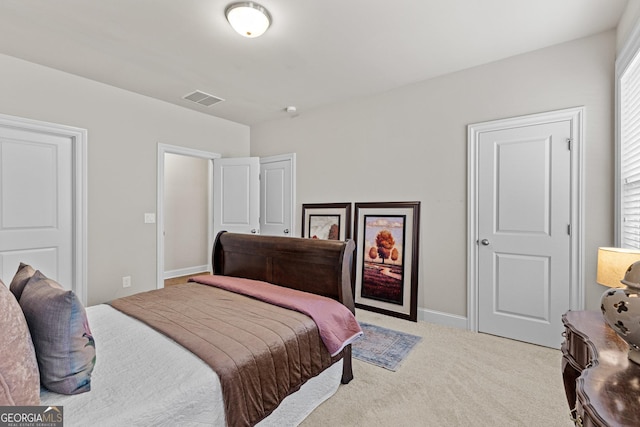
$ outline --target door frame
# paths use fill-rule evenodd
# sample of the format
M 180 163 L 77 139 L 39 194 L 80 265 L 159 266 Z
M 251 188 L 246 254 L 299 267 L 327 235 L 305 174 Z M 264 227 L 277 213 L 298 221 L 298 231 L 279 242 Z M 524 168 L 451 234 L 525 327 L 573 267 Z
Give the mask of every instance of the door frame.
M 72 269 L 73 281 L 71 288 L 83 305 L 87 305 L 88 290 L 87 285 L 87 247 L 87 159 L 87 130 L 75 127 L 14 116 L 0 114 L 0 127 L 5 127 L 71 138 L 72 144 L 72 191 L 73 203 L 72 210 L 73 214 L 72 223 L 73 236 L 72 241 Z
M 478 332 L 478 257 L 479 253 L 478 238 L 478 218 L 479 214 L 478 185 L 478 146 L 481 133 L 507 129 L 516 127 L 529 126 L 560 121 L 571 121 L 571 146 L 570 174 L 571 184 L 570 208 L 571 216 L 570 255 L 570 310 L 584 310 L 585 298 L 583 275 L 584 255 L 584 199 L 583 166 L 584 124 L 585 106 L 577 107 L 472 124 L 468 125 L 467 133 L 468 147 L 468 192 L 467 257 L 467 329 Z
M 157 156 L 157 213 L 156 217 L 157 247 L 157 257 L 156 288 L 160 289 L 164 287 L 165 260 L 164 259 L 165 252 L 164 241 L 164 180 L 165 174 L 164 161 L 166 153 L 182 155 L 190 157 L 194 157 L 208 160 L 208 212 L 207 216 L 208 220 L 207 232 L 208 240 L 208 251 L 212 249 L 214 237 L 213 232 L 213 159 L 222 157 L 221 154 L 179 146 L 158 143 Z M 211 269 L 211 256 L 208 256 L 208 265 Z

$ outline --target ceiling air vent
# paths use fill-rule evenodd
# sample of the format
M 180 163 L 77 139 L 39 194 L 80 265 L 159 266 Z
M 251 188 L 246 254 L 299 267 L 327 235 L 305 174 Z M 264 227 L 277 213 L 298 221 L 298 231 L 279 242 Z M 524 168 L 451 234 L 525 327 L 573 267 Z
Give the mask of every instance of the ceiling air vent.
M 184 99 L 203 105 L 208 107 L 220 102 L 224 101 L 224 99 L 197 90 L 184 96 L 183 99 Z

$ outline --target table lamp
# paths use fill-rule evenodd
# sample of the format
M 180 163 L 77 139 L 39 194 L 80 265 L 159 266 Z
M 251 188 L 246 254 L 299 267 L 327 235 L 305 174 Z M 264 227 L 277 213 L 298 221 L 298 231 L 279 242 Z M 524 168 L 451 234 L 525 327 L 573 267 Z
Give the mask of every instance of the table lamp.
M 598 248 L 597 283 L 609 287 L 601 296 L 601 309 L 604 319 L 615 332 L 625 341 L 629 344 L 630 348 L 628 358 L 635 363 L 640 364 L 640 250 L 632 249 L 605 247 Z

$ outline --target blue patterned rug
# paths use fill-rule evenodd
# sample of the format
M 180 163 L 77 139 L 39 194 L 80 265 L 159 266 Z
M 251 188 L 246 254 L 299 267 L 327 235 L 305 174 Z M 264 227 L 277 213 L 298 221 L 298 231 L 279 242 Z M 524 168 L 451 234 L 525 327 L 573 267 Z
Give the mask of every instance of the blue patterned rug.
M 400 364 L 417 343 L 421 341 L 421 337 L 365 323 L 359 322 L 364 333 L 363 337 L 355 341 L 352 345 L 352 354 L 356 359 L 376 365 L 392 371 L 396 371 Z

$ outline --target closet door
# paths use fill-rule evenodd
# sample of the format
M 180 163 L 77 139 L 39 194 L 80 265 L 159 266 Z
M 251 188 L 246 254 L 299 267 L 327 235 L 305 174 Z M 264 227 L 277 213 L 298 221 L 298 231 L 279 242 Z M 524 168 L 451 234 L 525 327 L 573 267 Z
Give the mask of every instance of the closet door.
M 214 213 L 213 217 L 214 223 L 214 235 L 223 230 L 231 232 L 242 233 L 260 234 L 259 208 L 260 204 L 260 158 L 222 158 L 214 160 L 214 174 L 213 178 L 214 192 Z
M 8 285 L 21 262 L 30 264 L 68 289 L 73 287 L 73 236 L 74 230 L 73 211 L 74 207 L 73 192 L 73 137 L 25 129 L 0 127 L 0 274 Z
M 569 142 L 572 137 L 572 122 L 568 119 L 516 126 L 484 132 L 479 136 L 478 153 L 478 241 L 478 331 L 558 349 L 562 341 L 562 314 L 570 309 L 571 251 L 571 153 Z
M 292 236 L 294 231 L 295 183 L 295 153 L 260 158 L 260 229 L 262 234 L 278 236 Z

